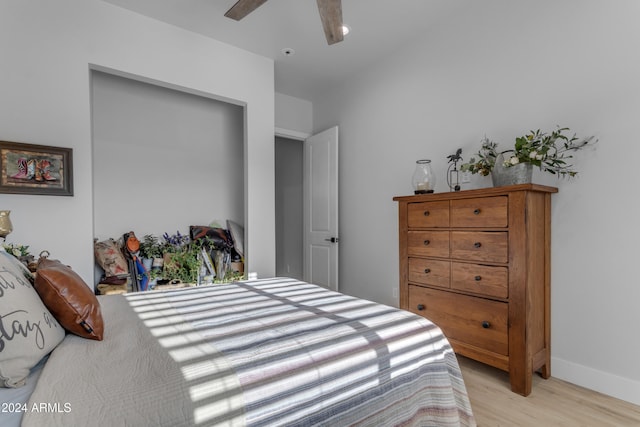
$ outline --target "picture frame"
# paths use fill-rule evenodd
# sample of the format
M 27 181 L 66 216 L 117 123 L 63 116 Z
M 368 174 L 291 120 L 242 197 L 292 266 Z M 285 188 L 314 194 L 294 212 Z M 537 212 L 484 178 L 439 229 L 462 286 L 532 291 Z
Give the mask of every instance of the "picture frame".
M 73 196 L 73 168 L 72 149 L 59 147 L 4 141 L 0 141 L 0 193 L 44 195 Z

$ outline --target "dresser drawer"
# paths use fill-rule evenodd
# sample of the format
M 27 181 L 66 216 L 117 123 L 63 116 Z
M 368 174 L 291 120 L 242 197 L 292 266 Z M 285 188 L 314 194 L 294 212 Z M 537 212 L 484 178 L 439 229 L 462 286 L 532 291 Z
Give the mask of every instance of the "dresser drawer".
M 508 223 L 508 196 L 494 196 L 496 197 L 475 198 L 455 200 L 451 200 L 451 227 L 507 227 Z
M 451 231 L 451 257 L 464 260 L 483 261 L 489 262 L 504 263 L 508 262 L 508 232 L 479 232 Z
M 408 258 L 409 269 L 408 273 L 410 282 L 442 287 L 446 288 L 450 287 L 451 262 L 446 261 L 418 258 Z
M 449 201 L 436 201 L 432 202 L 428 202 L 412 203 L 408 204 L 408 228 L 414 228 L 445 227 L 449 227 L 449 220 L 450 216 L 449 205 Z
M 449 258 L 449 231 L 408 231 L 408 242 L 407 251 L 409 256 L 428 256 Z
M 409 310 L 430 320 L 442 329 L 446 337 L 502 355 L 508 355 L 508 307 L 507 303 L 500 302 L 417 286 L 409 285 Z
M 471 292 L 497 298 L 508 298 L 508 271 L 507 267 L 493 266 L 453 262 L 451 265 L 451 288 L 458 290 Z

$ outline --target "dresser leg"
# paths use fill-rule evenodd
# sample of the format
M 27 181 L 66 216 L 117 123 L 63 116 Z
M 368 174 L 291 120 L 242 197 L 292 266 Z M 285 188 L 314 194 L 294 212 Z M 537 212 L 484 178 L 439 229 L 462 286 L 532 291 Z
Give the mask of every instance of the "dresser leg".
M 542 350 L 534 356 L 533 363 L 534 370 L 539 371 L 542 378 L 547 379 L 551 376 L 550 356 L 550 352 L 548 347 Z
M 532 387 L 532 372 L 528 371 L 523 375 L 515 376 L 517 375 L 510 375 L 511 391 L 519 394 L 526 397 L 531 393 Z
M 548 361 L 546 364 L 541 367 L 540 372 L 542 378 L 547 379 L 551 376 L 551 373 L 550 364 Z

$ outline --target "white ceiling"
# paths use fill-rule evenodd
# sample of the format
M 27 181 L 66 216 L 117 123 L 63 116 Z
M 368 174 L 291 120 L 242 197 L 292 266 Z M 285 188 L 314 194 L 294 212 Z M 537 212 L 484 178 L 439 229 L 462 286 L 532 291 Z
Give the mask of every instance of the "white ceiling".
M 275 61 L 275 90 L 281 93 L 309 100 L 332 84 L 347 77 L 407 44 L 418 35 L 426 33 L 431 25 L 473 0 L 342 0 L 343 22 L 351 27 L 351 32 L 343 42 L 329 46 L 326 41 L 315 0 L 270 0 L 242 20 L 238 22 L 223 16 L 236 0 L 103 0 L 110 3 L 167 23 L 190 30 L 249 51 L 271 58 Z M 281 51 L 286 48 L 294 49 L 296 55 L 284 56 Z

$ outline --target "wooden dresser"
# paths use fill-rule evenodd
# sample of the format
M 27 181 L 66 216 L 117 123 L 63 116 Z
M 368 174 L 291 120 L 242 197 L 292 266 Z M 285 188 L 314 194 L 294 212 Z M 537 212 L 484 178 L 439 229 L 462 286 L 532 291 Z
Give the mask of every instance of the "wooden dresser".
M 441 327 L 457 353 L 509 372 L 512 391 L 527 396 L 531 391 L 533 372 L 539 371 L 543 378 L 550 377 L 550 220 L 551 194 L 557 192 L 557 188 L 531 184 L 509 186 L 456 192 L 394 197 L 399 204 L 400 307 L 426 317 Z

